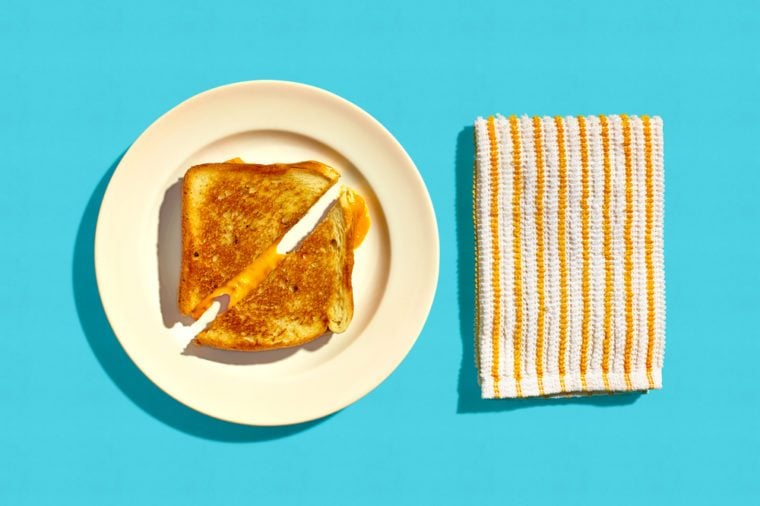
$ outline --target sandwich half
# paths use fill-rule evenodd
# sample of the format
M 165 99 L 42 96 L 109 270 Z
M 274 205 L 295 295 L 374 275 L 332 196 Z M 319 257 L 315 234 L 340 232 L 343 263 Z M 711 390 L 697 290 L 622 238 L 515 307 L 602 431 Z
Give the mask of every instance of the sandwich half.
M 219 316 L 195 338 L 197 344 L 230 350 L 259 351 L 296 346 L 306 343 L 330 331 L 338 333 L 346 330 L 353 316 L 352 272 L 354 260 L 354 248 L 359 245 L 369 226 L 369 219 L 363 199 L 350 189 L 343 188 L 339 198 L 328 210 L 313 231 L 291 252 L 281 258 L 271 272 L 233 306 Z M 269 263 L 264 254 L 258 263 Z
M 259 165 L 242 163 L 237 159 L 226 163 L 205 164 L 192 167 L 186 174 L 183 183 L 182 222 L 183 251 L 178 302 L 182 313 L 192 315 L 201 302 L 247 267 L 268 248 L 279 240 L 339 178 L 338 172 L 325 164 L 313 161 L 290 164 Z

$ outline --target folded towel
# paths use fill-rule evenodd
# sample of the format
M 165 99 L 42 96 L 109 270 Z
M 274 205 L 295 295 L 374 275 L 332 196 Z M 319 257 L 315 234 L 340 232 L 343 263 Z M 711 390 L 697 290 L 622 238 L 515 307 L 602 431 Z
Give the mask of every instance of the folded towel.
M 499 116 L 476 120 L 475 129 L 477 146 L 474 189 L 477 271 L 476 345 L 482 396 L 488 398 L 571 395 L 661 388 L 664 347 L 663 192 L 663 148 L 662 121 L 658 116 L 508 117 Z

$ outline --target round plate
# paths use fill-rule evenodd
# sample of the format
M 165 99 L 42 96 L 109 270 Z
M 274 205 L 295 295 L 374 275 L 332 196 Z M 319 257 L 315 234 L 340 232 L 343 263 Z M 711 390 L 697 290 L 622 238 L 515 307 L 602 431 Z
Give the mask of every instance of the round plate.
M 377 120 L 355 105 L 331 93 L 303 84 L 274 81 L 251 81 L 219 87 L 190 98 L 162 116 L 135 141 L 114 172 L 102 202 L 95 236 L 95 264 L 99 291 L 108 320 L 127 354 L 158 387 L 189 407 L 221 419 L 249 425 L 277 425 L 298 423 L 326 416 L 354 402 L 375 388 L 396 368 L 410 350 L 422 328 L 432 303 L 438 277 L 439 243 L 434 212 L 427 190 L 414 164 L 399 143 Z M 177 300 L 181 245 L 181 178 L 190 166 L 206 162 L 218 162 L 235 157 L 257 163 L 293 162 L 316 158 L 342 171 L 341 182 L 358 190 L 368 202 L 372 224 L 366 240 L 356 252 L 353 276 L 355 311 L 349 330 L 341 334 L 327 335 L 299 348 L 253 353 L 223 351 L 187 345 L 187 319 L 178 313 Z

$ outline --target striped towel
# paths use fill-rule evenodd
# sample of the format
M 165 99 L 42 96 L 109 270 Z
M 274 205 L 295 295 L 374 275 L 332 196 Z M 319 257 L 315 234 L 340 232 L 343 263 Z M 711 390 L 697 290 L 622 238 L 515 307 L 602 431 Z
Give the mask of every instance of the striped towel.
M 505 118 L 499 115 L 475 121 L 477 147 L 474 190 L 477 270 L 476 348 L 483 398 L 574 395 L 620 391 L 638 391 L 661 388 L 664 345 L 663 196 L 663 147 L 662 124 L 660 117 L 613 116 Z

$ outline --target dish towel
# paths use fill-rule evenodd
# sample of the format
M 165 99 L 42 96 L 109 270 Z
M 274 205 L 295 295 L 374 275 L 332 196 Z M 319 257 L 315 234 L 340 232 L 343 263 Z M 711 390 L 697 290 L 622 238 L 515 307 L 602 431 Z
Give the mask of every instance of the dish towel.
M 476 154 L 474 189 L 474 215 L 476 235 L 476 349 L 483 398 L 577 395 L 662 388 L 665 312 L 663 257 L 663 139 L 661 118 L 648 116 L 504 117 L 499 115 L 475 122 Z

